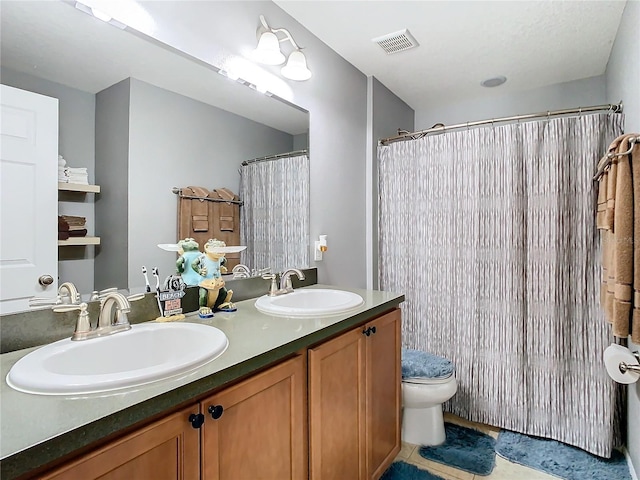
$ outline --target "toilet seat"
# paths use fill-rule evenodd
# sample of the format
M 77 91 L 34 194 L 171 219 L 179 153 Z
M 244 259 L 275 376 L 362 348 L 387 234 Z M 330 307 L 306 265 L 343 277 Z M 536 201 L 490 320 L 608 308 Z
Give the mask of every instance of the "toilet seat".
M 444 384 L 449 382 L 456 377 L 452 374 L 446 377 L 430 378 L 403 378 L 402 381 L 404 383 L 420 385 L 431 385 Z

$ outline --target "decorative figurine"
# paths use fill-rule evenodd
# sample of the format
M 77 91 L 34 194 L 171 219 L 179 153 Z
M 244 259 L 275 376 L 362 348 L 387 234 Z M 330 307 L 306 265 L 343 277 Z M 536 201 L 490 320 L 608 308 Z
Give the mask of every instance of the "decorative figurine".
M 222 278 L 222 273 L 226 273 L 224 254 L 225 242 L 214 239 L 209 239 L 204 247 L 204 253 L 199 256 L 192 264 L 193 270 L 201 276 L 199 296 L 199 315 L 204 318 L 209 316 L 213 316 L 213 311 L 217 311 L 232 312 L 237 310 L 236 306 L 230 301 L 234 291 L 225 289 L 225 282 Z
M 181 275 L 184 282 L 187 286 L 198 286 L 203 277 L 193 267 L 193 263 L 202 255 L 199 249 L 199 244 L 192 238 L 186 238 L 178 242 L 178 254 L 180 255 L 176 263 L 177 272 Z

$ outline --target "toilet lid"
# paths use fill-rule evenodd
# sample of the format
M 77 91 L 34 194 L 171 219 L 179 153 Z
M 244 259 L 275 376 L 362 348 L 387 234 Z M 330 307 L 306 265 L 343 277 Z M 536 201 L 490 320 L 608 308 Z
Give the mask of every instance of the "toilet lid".
M 419 382 L 419 380 L 437 380 L 435 379 L 445 380 L 451 377 L 454 372 L 454 366 L 451 361 L 443 357 L 422 351 L 410 349 L 402 349 L 402 374 L 403 380 L 410 381 L 413 383 L 429 383 L 427 382 Z

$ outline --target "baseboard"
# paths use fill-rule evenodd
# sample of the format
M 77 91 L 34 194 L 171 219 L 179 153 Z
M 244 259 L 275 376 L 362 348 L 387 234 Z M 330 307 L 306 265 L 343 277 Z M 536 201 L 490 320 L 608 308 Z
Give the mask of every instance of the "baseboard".
M 632 480 L 638 480 L 635 469 L 630 456 L 627 449 L 625 447 L 624 450 L 624 454 L 626 458 Z

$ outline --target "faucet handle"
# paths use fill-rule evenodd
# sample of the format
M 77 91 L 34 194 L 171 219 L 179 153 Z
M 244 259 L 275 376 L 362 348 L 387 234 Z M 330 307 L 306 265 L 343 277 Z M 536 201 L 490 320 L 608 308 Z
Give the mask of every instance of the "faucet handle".
M 276 276 L 275 274 L 264 274 L 263 273 L 262 278 L 266 280 L 271 280 L 271 282 L 268 294 L 270 296 L 276 296 L 278 291 L 278 287 L 277 283 Z
M 77 304 L 67 304 L 54 306 L 52 310 L 59 313 L 77 310 L 81 311 L 76 322 L 76 326 L 71 340 L 81 340 L 85 339 L 91 330 L 89 315 L 87 309 L 88 305 L 84 302 Z
M 52 306 L 52 310 L 57 313 L 67 312 L 77 310 L 82 310 L 82 309 L 86 310 L 87 306 L 87 304 L 83 302 L 84 303 L 78 304 L 60 304 Z
M 105 289 L 98 292 L 98 297 L 101 301 L 102 300 L 108 295 L 112 293 L 114 293 L 118 291 L 117 287 L 111 287 L 106 289 Z
M 130 295 L 126 297 L 129 302 L 141 300 L 141 299 L 145 298 L 145 293 L 140 293 L 136 294 Z
M 29 299 L 29 307 L 46 306 L 52 306 L 61 304 L 61 299 L 59 295 L 55 297 L 33 297 Z

